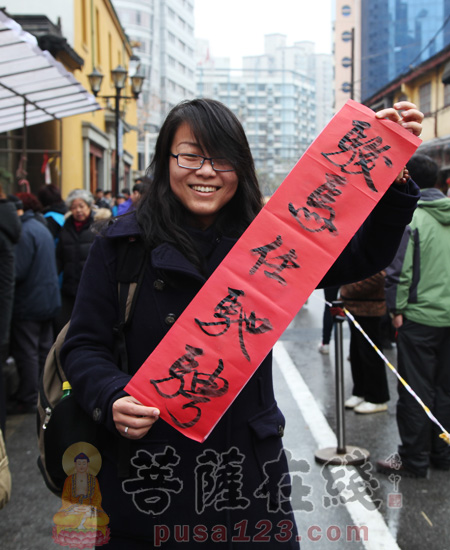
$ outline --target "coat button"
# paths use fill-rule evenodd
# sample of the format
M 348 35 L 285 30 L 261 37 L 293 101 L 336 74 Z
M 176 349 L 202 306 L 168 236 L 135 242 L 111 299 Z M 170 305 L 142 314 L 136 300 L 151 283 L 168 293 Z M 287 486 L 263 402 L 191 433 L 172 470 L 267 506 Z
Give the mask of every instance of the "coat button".
M 169 313 L 165 318 L 165 323 L 170 326 L 171 326 L 175 323 L 176 319 L 176 318 L 175 314 L 171 313 Z
M 163 290 L 165 286 L 165 282 L 163 280 L 159 279 L 158 279 L 154 281 L 153 285 L 156 290 L 161 291 Z
M 278 433 L 280 437 L 283 437 L 284 435 L 284 427 L 281 425 L 279 425 L 278 428 Z
M 95 408 L 93 411 L 92 415 L 94 422 L 98 422 L 101 420 L 102 412 L 100 408 Z

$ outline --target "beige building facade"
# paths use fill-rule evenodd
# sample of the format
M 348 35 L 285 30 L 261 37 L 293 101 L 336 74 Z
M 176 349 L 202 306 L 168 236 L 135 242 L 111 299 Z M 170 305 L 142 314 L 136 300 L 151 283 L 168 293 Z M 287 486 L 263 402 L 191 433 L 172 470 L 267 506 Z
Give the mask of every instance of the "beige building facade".
M 137 168 L 137 110 L 128 79 L 122 95 L 132 98 L 120 100 L 120 117 L 123 134 L 119 141 L 120 160 L 119 181 L 115 181 L 116 140 L 115 129 L 115 92 L 110 71 L 120 65 L 128 69 L 133 51 L 110 0 L 66 0 L 62 1 L 46 0 L 23 0 L 19 2 L 4 0 L 3 4 L 10 18 L 16 16 L 23 28 L 40 39 L 39 24 L 55 28 L 63 45 L 65 39 L 78 62 L 69 64 L 63 47 L 52 52 L 53 56 L 65 66 L 83 86 L 86 90 L 90 91 L 88 76 L 95 68 L 104 75 L 102 87 L 97 101 L 103 109 L 30 126 L 25 130 L 27 149 L 40 151 L 27 154 L 27 169 L 31 190 L 36 191 L 45 181 L 41 169 L 46 149 L 50 164 L 51 181 L 60 187 L 64 198 L 73 188 L 82 188 L 94 191 L 98 187 L 115 191 L 132 183 L 133 173 Z M 19 163 L 19 155 L 10 156 L 11 170 Z M 110 99 L 101 99 L 103 95 L 113 97 Z M 13 134 L 23 133 L 22 129 Z

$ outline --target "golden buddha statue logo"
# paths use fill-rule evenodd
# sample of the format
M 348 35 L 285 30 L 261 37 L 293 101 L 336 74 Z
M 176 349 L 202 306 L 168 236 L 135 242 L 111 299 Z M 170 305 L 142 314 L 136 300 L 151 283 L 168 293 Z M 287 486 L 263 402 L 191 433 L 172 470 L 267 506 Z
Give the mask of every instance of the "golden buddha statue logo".
M 102 546 L 110 541 L 109 518 L 101 506 L 101 494 L 99 484 L 96 477 L 101 467 L 102 461 L 101 456 L 96 447 L 86 442 L 78 442 L 67 448 L 63 456 L 63 468 L 67 476 L 63 487 L 61 508 L 54 516 L 53 538 L 54 542 L 62 546 L 81 549 Z

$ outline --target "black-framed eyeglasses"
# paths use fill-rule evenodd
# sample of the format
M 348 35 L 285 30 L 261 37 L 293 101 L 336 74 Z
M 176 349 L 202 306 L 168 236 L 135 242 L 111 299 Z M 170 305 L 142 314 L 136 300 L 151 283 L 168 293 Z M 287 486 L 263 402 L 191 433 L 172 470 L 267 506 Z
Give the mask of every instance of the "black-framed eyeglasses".
M 213 158 L 205 157 L 201 155 L 186 153 L 181 153 L 176 155 L 172 153 L 170 153 L 171 156 L 177 159 L 178 166 L 184 168 L 193 170 L 197 170 L 201 168 L 206 160 L 210 161 L 212 166 L 213 170 L 217 172 L 225 172 L 234 171 L 234 167 L 232 165 L 230 161 L 224 158 Z

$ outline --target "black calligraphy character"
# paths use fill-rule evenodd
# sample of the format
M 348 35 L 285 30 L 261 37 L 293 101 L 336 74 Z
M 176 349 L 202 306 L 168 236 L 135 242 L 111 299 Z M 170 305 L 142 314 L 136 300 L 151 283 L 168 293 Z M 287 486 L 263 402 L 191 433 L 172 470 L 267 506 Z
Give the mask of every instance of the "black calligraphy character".
M 267 508 L 268 512 L 279 512 L 288 513 L 293 504 L 291 493 L 291 476 L 293 479 L 292 485 L 295 490 L 296 505 L 294 509 L 310 512 L 314 509 L 313 503 L 305 498 L 311 494 L 312 490 L 311 486 L 304 484 L 302 473 L 309 473 L 311 468 L 309 462 L 303 459 L 295 460 L 289 450 L 284 451 L 282 449 L 275 460 L 264 462 L 263 469 L 265 475 L 263 481 L 260 485 L 254 492 L 255 498 L 263 498 L 267 500 Z
M 356 471 L 354 471 L 348 480 L 347 492 L 348 496 L 346 502 L 353 502 L 357 501 L 361 504 L 368 510 L 379 509 L 382 503 L 381 499 L 375 499 L 375 490 L 380 487 L 380 483 L 374 476 L 372 473 L 373 467 L 369 461 L 359 466 Z M 356 455 L 361 452 L 356 448 L 352 454 Z
M 371 473 L 372 465 L 369 463 L 364 464 L 357 469 L 362 470 L 363 475 L 356 471 L 351 472 L 344 465 L 355 459 L 359 460 L 364 457 L 359 449 L 354 449 L 351 453 L 342 457 L 341 464 L 336 464 L 336 462 L 328 461 L 324 464 L 321 470 L 322 477 L 326 480 L 325 487 L 326 495 L 322 497 L 322 501 L 325 508 L 335 507 L 345 503 L 358 501 L 368 510 L 378 509 L 382 501 L 373 499 L 374 489 L 379 489 L 379 483 Z
M 175 424 L 181 428 L 187 428 L 191 427 L 197 423 L 201 416 L 201 409 L 197 405 L 203 403 L 207 403 L 213 398 L 219 397 L 227 393 L 229 385 L 227 380 L 219 376 L 224 369 L 223 360 L 219 359 L 217 368 L 210 374 L 196 371 L 199 364 L 195 357 L 203 355 L 202 349 L 186 345 L 185 348 L 187 353 L 173 363 L 169 369 L 169 377 L 157 380 L 153 379 L 150 380 L 159 395 L 167 399 L 172 399 L 178 396 L 187 397 L 190 401 L 181 407 L 183 410 L 192 408 L 195 412 L 195 417 L 191 420 L 186 422 L 182 422 L 167 408 L 168 412 Z M 170 390 L 164 390 L 159 386 L 167 386 Z M 190 388 L 186 380 L 189 374 L 190 381 Z M 172 381 L 176 381 L 175 386 Z
M 367 186 L 374 192 L 378 192 L 372 180 L 370 172 L 375 166 L 375 161 L 382 156 L 386 166 L 391 167 L 393 162 L 383 154 L 391 148 L 389 145 L 382 146 L 382 138 L 378 136 L 369 140 L 365 130 L 371 128 L 371 123 L 355 120 L 353 122 L 354 127 L 339 141 L 338 146 L 340 151 L 329 153 L 321 153 L 333 164 L 341 168 L 341 171 L 347 174 L 363 174 Z M 340 163 L 336 159 L 337 155 L 346 160 Z M 351 170 L 352 165 L 355 169 Z
M 197 459 L 198 466 L 195 469 L 196 491 L 195 497 L 196 501 L 196 510 L 199 514 L 203 512 L 206 507 L 214 505 L 214 508 L 218 511 L 225 509 L 245 509 L 250 505 L 250 501 L 242 495 L 243 462 L 246 457 L 235 447 L 231 447 L 227 452 L 219 453 L 211 449 L 204 451 Z
M 229 293 L 215 308 L 214 316 L 218 321 L 205 322 L 195 318 L 197 324 L 205 334 L 215 337 L 220 336 L 226 333 L 232 324 L 238 324 L 240 348 L 247 360 L 250 361 L 250 357 L 245 346 L 243 334 L 245 326 L 245 331 L 250 334 L 262 334 L 269 331 L 273 328 L 269 320 L 265 318 L 257 318 L 255 312 L 251 312 L 249 316 L 245 313 L 241 303 L 239 302 L 238 298 L 245 295 L 244 291 L 230 288 L 228 288 Z M 222 329 L 218 332 L 213 330 L 213 326 Z M 237 319 L 231 319 L 237 316 Z M 209 331 L 205 327 L 210 329 Z
M 174 448 L 167 445 L 162 453 L 154 453 L 152 454 L 145 450 L 138 450 L 136 455 L 130 461 L 133 468 L 134 468 L 136 477 L 123 481 L 122 486 L 124 492 L 131 495 L 136 508 L 142 513 L 150 515 L 157 515 L 161 514 L 170 506 L 171 494 L 176 494 L 180 493 L 183 487 L 183 481 L 173 476 L 173 466 L 177 466 L 181 458 L 176 453 Z
M 252 249 L 251 252 L 255 254 L 260 254 L 260 257 L 254 266 L 250 270 L 250 275 L 253 275 L 259 268 L 263 264 L 270 268 L 275 269 L 275 271 L 271 272 L 267 270 L 264 270 L 264 274 L 269 278 L 273 279 L 285 286 L 286 282 L 284 278 L 279 275 L 280 272 L 288 268 L 298 268 L 301 266 L 294 261 L 297 257 L 295 250 L 291 249 L 288 253 L 279 255 L 274 258 L 274 260 L 281 260 L 280 264 L 271 263 L 266 259 L 269 252 L 270 252 L 280 247 L 283 243 L 282 237 L 278 235 L 275 241 L 269 244 Z
M 288 204 L 289 211 L 303 229 L 313 233 L 320 232 L 326 229 L 332 234 L 337 235 L 337 229 L 334 224 L 335 214 L 335 210 L 329 205 L 336 202 L 334 197 L 341 195 L 342 191 L 336 187 L 339 185 L 343 186 L 347 183 L 345 177 L 327 173 L 325 176 L 326 181 L 309 195 L 306 202 L 307 206 L 296 209 L 292 203 Z

